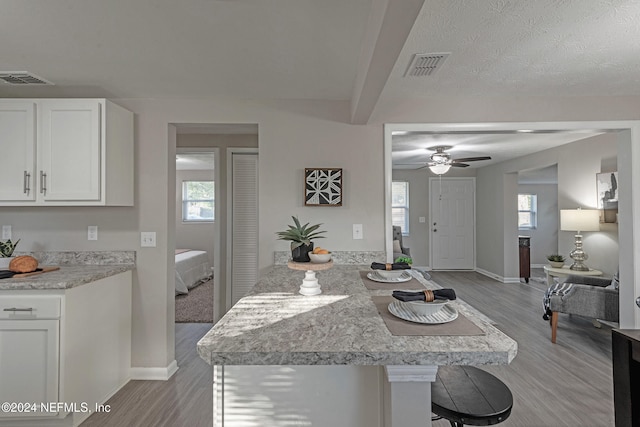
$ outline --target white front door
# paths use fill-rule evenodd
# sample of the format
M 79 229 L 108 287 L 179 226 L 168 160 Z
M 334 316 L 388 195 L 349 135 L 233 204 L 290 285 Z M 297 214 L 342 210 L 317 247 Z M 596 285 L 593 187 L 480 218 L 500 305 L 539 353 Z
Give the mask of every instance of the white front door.
M 475 178 L 430 178 L 430 243 L 431 265 L 434 270 L 471 270 L 475 268 Z

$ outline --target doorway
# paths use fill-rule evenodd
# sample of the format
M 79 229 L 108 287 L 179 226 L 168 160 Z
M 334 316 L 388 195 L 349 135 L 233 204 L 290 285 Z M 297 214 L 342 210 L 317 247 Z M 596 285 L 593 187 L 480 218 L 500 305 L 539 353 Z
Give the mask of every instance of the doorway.
M 219 182 L 216 178 L 217 170 L 218 149 L 211 147 L 194 148 L 180 147 L 176 153 L 176 211 L 175 234 L 175 323 L 213 323 L 214 293 L 215 273 L 214 275 L 216 231 L 216 198 Z
M 640 268 L 634 263 L 637 253 L 634 229 L 640 229 L 640 202 L 632 189 L 632 182 L 637 181 L 639 173 L 631 167 L 640 161 L 640 121 L 586 121 L 584 122 L 496 122 L 474 123 L 400 124 L 385 124 L 384 129 L 385 207 L 385 235 L 387 260 L 391 260 L 393 252 L 391 218 L 392 148 L 393 135 L 412 130 L 434 135 L 477 134 L 490 134 L 517 135 L 523 133 L 541 133 L 552 134 L 561 133 L 604 132 L 613 134 L 618 146 L 617 164 L 618 164 L 620 191 L 619 197 L 627 203 L 619 203 L 619 225 L 620 229 L 619 254 L 620 278 L 624 277 L 629 286 L 620 289 L 620 327 L 625 328 L 640 328 L 640 321 L 634 301 L 640 293 Z M 517 252 L 517 211 L 506 208 L 502 187 L 500 192 L 495 194 L 483 201 L 484 214 L 490 215 L 498 207 L 497 215 L 490 227 L 482 230 L 487 239 L 498 243 L 496 252 L 486 254 L 491 257 L 487 272 L 498 271 L 497 276 L 506 276 L 516 263 L 515 256 Z M 517 193 L 517 176 L 513 181 L 514 198 Z M 477 206 L 477 215 L 482 214 Z

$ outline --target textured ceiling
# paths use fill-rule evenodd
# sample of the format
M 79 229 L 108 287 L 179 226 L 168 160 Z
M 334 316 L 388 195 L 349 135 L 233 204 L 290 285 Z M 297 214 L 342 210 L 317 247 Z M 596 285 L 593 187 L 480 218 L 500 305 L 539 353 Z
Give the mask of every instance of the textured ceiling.
M 56 84 L 52 86 L 15 87 L 0 83 L 0 97 L 206 98 L 279 99 L 323 99 L 351 101 L 353 122 L 366 123 L 378 100 L 459 96 L 533 96 L 640 95 L 640 0 L 164 0 L 0 0 L 0 71 L 28 71 Z M 441 68 L 429 77 L 404 77 L 414 53 L 451 52 Z M 509 154 L 490 142 L 478 138 L 474 152 L 499 157 Z M 185 133 L 210 132 L 205 124 L 179 130 Z M 528 144 L 523 140 L 511 146 L 512 158 Z M 470 141 L 459 140 L 447 144 L 457 146 Z
M 430 134 L 422 132 L 410 131 L 402 135 L 393 135 L 392 140 L 393 146 L 392 159 L 394 169 L 420 169 L 425 163 L 430 161 L 430 155 L 435 152 L 426 148 L 445 145 L 453 148 L 446 150 L 450 155 L 452 159 L 483 156 L 490 156 L 491 160 L 469 162 L 469 168 L 475 168 L 482 167 L 541 151 L 597 135 L 603 133 L 599 131 L 573 131 L 530 133 L 520 133 L 510 132 L 500 133 Z
M 371 0 L 182 0 L 178 1 L 142 0 L 28 0 L 0 0 L 0 71 L 29 71 L 56 84 L 52 87 L 17 88 L 0 84 L 0 96 L 104 96 L 112 98 L 203 98 L 212 97 L 302 99 L 349 99 L 353 90 L 360 47 L 363 41 Z
M 639 1 L 601 0 L 434 0 L 426 2 L 402 51 L 382 96 L 412 98 L 439 95 L 531 95 L 572 96 L 595 95 L 640 95 L 640 5 Z M 436 73 L 428 77 L 403 77 L 414 53 L 451 52 L 450 56 Z

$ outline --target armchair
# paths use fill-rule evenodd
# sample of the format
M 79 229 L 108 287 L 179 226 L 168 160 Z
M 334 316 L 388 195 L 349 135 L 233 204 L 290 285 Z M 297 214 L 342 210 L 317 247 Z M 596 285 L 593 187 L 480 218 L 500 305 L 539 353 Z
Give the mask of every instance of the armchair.
M 556 342 L 558 318 L 558 313 L 573 314 L 595 319 L 617 322 L 619 321 L 619 290 L 614 286 L 610 286 L 613 280 L 597 277 L 568 275 L 562 284 L 570 284 L 566 290 L 558 292 L 553 289 L 555 285 L 550 287 L 545 294 L 544 304 L 546 311 L 545 316 L 550 313 L 550 325 L 552 330 L 551 339 L 552 343 Z
M 406 256 L 410 257 L 410 248 L 404 247 L 402 234 L 400 226 L 393 226 L 393 258 L 394 260 L 402 256 Z

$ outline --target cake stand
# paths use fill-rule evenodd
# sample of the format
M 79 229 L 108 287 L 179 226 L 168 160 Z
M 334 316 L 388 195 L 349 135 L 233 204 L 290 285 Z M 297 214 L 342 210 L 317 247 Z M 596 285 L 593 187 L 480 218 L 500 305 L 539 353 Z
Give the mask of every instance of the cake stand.
M 333 259 L 325 263 L 300 262 L 288 261 L 288 267 L 293 270 L 305 271 L 305 276 L 300 287 L 299 293 L 306 296 L 317 295 L 322 292 L 316 276 L 316 271 L 321 271 L 330 269 L 333 265 Z

